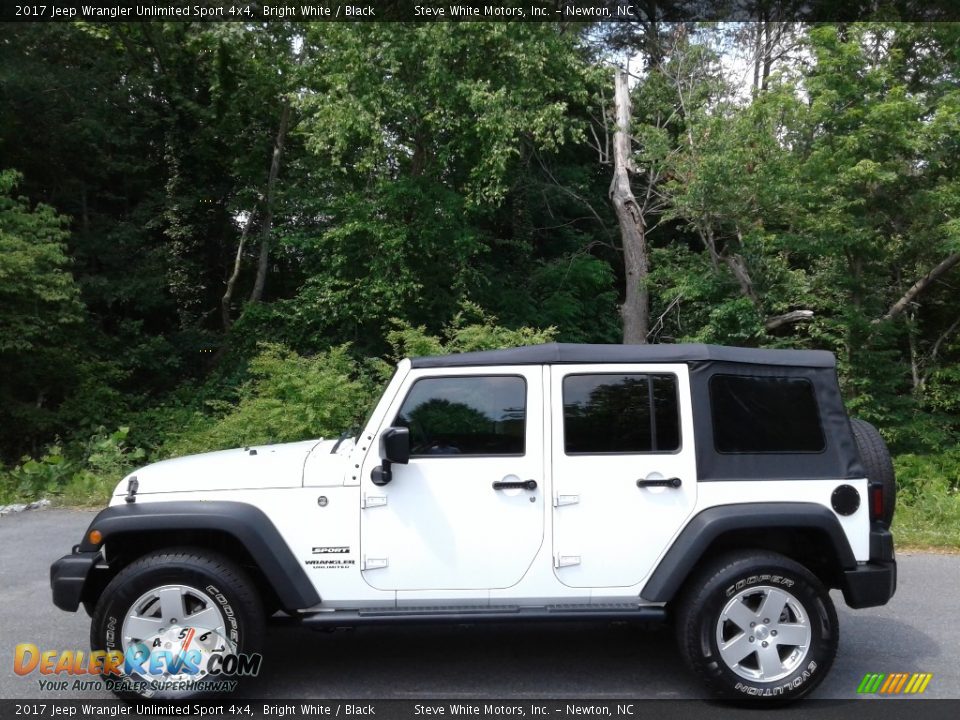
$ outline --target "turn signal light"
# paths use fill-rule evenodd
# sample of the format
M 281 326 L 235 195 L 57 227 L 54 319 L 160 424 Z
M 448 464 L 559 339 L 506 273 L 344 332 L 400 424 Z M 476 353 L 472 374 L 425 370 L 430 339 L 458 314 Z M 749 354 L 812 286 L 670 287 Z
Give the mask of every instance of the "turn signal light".
M 103 539 L 102 533 L 97 530 L 91 530 L 88 534 L 88 540 L 92 545 L 99 546 Z

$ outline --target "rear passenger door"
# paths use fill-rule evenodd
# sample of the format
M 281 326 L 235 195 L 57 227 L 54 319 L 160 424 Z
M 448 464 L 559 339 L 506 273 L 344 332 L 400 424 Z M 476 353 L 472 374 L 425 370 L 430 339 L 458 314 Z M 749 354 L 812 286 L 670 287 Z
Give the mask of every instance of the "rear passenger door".
M 550 368 L 553 487 L 553 533 L 554 573 L 563 584 L 573 587 L 627 587 L 641 582 L 653 569 L 657 561 L 691 513 L 696 501 L 697 484 L 688 370 L 686 365 L 610 365 L 599 366 L 554 366 Z

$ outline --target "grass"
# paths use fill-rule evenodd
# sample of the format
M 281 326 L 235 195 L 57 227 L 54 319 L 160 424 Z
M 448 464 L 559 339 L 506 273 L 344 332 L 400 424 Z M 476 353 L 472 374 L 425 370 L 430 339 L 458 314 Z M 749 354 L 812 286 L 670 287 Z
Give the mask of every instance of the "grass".
M 955 495 L 923 496 L 911 504 L 900 503 L 896 509 L 892 529 L 898 549 L 960 549 L 960 499 Z
M 88 476 L 75 476 L 62 490 L 54 501 L 56 504 L 69 507 L 99 508 L 107 505 L 115 487 L 121 478 L 86 475 Z
M 892 529 L 898 547 L 908 547 L 930 549 L 960 549 L 960 450 L 952 448 L 942 453 L 930 455 L 903 454 L 894 459 L 898 488 L 897 506 Z

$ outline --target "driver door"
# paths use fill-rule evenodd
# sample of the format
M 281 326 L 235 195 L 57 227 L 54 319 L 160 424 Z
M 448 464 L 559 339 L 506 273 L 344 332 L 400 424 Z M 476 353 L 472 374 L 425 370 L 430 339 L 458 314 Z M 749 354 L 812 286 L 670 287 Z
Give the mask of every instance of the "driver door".
M 389 410 L 361 470 L 361 545 L 364 579 L 372 587 L 383 590 L 485 590 L 511 587 L 523 577 L 541 546 L 544 533 L 544 454 L 543 367 L 517 366 L 466 375 L 463 368 L 413 369 Z M 371 473 L 381 462 L 377 452 L 379 434 L 392 426 L 409 427 L 411 451 L 408 465 L 392 464 L 392 480 L 381 488 L 371 482 Z M 502 487 L 506 484 L 533 480 L 529 487 Z

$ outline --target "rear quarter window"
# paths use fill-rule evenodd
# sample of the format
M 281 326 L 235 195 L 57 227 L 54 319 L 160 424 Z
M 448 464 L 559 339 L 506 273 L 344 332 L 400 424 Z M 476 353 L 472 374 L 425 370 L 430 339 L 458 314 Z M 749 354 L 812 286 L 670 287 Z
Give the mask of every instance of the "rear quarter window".
M 720 453 L 819 453 L 825 449 L 825 440 L 813 386 L 808 379 L 793 377 L 766 377 L 717 374 L 710 379 L 709 388 L 715 450 Z

